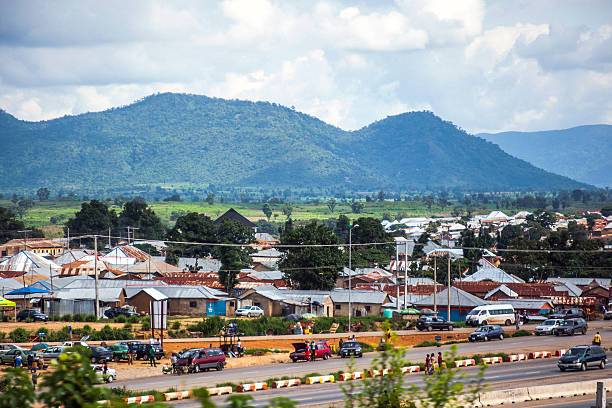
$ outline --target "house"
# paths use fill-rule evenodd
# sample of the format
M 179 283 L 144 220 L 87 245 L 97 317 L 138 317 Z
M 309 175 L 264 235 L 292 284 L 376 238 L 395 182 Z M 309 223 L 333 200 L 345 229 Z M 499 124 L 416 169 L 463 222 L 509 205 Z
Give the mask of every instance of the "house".
M 0 262 L 0 271 L 15 271 L 31 273 L 33 272 L 46 275 L 48 276 L 51 273 L 57 273 L 61 269 L 59 265 L 47 259 L 40 254 L 29 251 L 22 251 Z
M 173 285 L 161 285 L 147 288 L 141 287 L 130 287 L 126 288 L 127 298 L 127 303 L 135 308 L 140 313 L 149 313 L 149 307 L 150 301 L 155 300 L 159 297 L 158 292 L 165 296 L 168 301 L 168 315 L 196 315 L 203 316 L 207 314 L 209 304 L 217 301 L 228 294 L 203 286 Z M 144 289 L 155 289 L 149 290 L 144 291 Z
M 450 320 L 455 321 L 464 321 L 467 314 L 470 311 L 475 307 L 488 304 L 490 303 L 482 299 L 453 286 L 450 289 L 450 308 L 451 306 Z M 448 288 L 436 293 L 434 302 L 434 295 L 428 296 L 418 301 L 415 306 L 419 308 L 427 308 L 434 309 L 434 303 L 440 317 L 447 318 L 448 294 Z
M 0 246 L 0 257 L 5 257 L 14 255 L 22 251 L 28 251 L 39 254 L 56 256 L 61 254 L 64 249 L 64 245 L 49 239 L 41 238 L 30 238 L 26 240 L 22 239 L 13 239 L 1 245 Z
M 351 312 L 353 316 L 364 316 L 373 315 L 377 316 L 381 315 L 384 304 L 390 302 L 390 298 L 388 294 L 384 292 L 372 290 L 351 290 L 349 295 L 349 290 L 335 288 L 331 293 L 331 299 L 334 307 L 333 316 L 349 316 L 349 297 L 351 305 Z
M 149 254 L 132 245 L 125 245 L 116 247 L 103 257 L 103 261 L 107 262 L 114 265 L 131 265 L 148 260 L 151 256 Z
M 78 260 L 86 256 L 93 254 L 93 251 L 71 249 L 66 251 L 57 257 L 53 260 L 57 265 L 61 265 L 73 262 Z
M 228 210 L 213 222 L 217 226 L 221 225 L 222 222 L 227 219 L 237 221 L 245 227 L 253 229 L 255 233 L 257 229 L 257 225 L 252 222 L 232 208 Z
M 509 274 L 494 265 L 490 262 L 483 258 L 479 259 L 479 266 L 476 272 L 460 279 L 465 282 L 478 282 L 487 281 L 503 283 L 524 283 L 523 280 L 511 274 Z
M 239 296 L 241 306 L 250 305 L 254 305 L 263 309 L 266 316 L 282 316 L 294 313 L 300 314 L 308 312 L 320 316 L 325 316 L 330 317 L 334 316 L 334 305 L 330 296 L 330 291 L 298 290 L 279 289 L 271 285 L 262 285 L 248 290 Z
M 218 272 L 221 267 L 221 263 L 219 260 L 212 258 L 198 258 L 180 257 L 176 266 L 182 271 L 196 270 L 199 272 Z M 152 259 L 165 262 L 165 258 L 160 256 L 153 256 Z
M 496 301 L 491 303 L 509 304 L 512 305 L 514 309 L 522 314 L 533 315 L 546 315 L 554 311 L 554 305 L 550 299 L 539 299 L 505 299 Z
M 483 218 L 480 219 L 480 223 L 483 224 L 504 223 L 506 223 L 511 219 L 506 214 L 501 211 L 493 211 Z
M 268 233 L 255 233 L 254 236 L 255 242 L 255 246 L 259 248 L 260 249 L 268 249 L 279 243 L 279 240 Z

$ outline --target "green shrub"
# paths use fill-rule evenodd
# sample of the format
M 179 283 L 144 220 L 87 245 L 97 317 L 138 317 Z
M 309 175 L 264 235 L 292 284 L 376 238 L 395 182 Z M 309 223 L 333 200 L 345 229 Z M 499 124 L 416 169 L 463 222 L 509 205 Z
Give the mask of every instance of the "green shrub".
M 141 330 L 145 331 L 149 331 L 151 328 L 150 321 L 148 320 L 143 320 L 141 326 Z
M 77 322 L 83 322 L 84 320 L 84 315 L 79 313 L 75 313 L 72 317 L 72 321 Z
M 170 327 L 174 330 L 179 330 L 181 325 L 182 324 L 178 321 L 176 321 L 172 323 L 172 327 Z
M 5 332 L 1 331 L 0 332 L 0 340 L 2 340 L 6 338 L 7 336 L 7 334 Z
M 84 316 L 84 321 L 87 322 L 96 322 L 97 320 L 96 316 L 93 314 L 89 314 Z
M 24 343 L 28 341 L 29 334 L 28 330 L 27 332 L 24 328 L 17 328 L 11 332 L 10 331 L 9 336 L 13 342 L 18 343 Z
M 129 323 L 125 323 L 123 327 L 123 328 L 127 330 L 131 330 L 132 328 L 132 324 L 128 322 Z
M 124 315 L 120 315 L 114 318 L 114 320 L 115 322 L 120 323 L 126 323 L 127 321 L 127 317 Z
M 33 322 L 32 318 L 28 317 L 25 319 L 25 323 L 31 323 Z
M 198 324 L 188 326 L 188 331 L 193 331 L 202 332 L 204 337 L 208 337 L 216 335 L 220 332 L 222 328 L 226 325 L 224 320 L 218 316 L 211 317 L 206 317 L 201 320 L 203 321 L 196 323 Z M 239 326 L 238 331 L 242 332 Z
M 533 334 L 529 331 L 524 329 L 521 329 L 513 333 L 511 337 L 517 337 L 530 336 Z
M 374 347 L 371 345 L 367 343 L 362 342 L 358 342 L 360 345 L 362 349 L 362 352 L 370 352 L 374 351 Z
M 437 346 L 438 344 L 438 343 L 434 341 L 430 341 L 426 340 L 414 346 L 415 348 L 418 347 L 428 347 Z
M 140 321 L 140 320 L 139 316 L 131 316 L 128 318 L 128 322 L 135 324 L 133 323 L 139 323 Z
M 62 321 L 68 322 L 72 321 L 72 316 L 69 314 L 65 315 L 62 316 Z

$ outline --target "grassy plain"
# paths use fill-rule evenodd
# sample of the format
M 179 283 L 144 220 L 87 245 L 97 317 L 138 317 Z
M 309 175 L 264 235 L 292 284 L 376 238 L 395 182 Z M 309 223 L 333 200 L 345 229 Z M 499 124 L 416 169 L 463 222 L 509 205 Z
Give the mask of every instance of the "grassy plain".
M 405 217 L 450 214 L 452 206 L 443 208 L 435 204 L 429 210 L 423 202 L 411 201 L 401 201 L 363 202 L 364 206 L 363 210 L 358 214 L 352 212 L 350 202 L 338 201 L 333 213 L 329 209 L 326 202 L 315 203 L 294 203 L 290 204 L 292 208 L 291 216 L 292 220 L 302 220 L 336 218 L 341 214 L 353 219 L 365 216 L 381 218 L 387 213 L 392 217 Z M 262 210 L 264 203 L 224 203 L 216 202 L 211 205 L 206 202 L 153 202 L 148 203 L 166 225 L 172 225 L 177 215 L 190 212 L 204 213 L 215 219 L 229 209 L 233 208 L 248 218 L 253 221 L 266 218 Z M 81 201 L 36 201 L 34 206 L 24 215 L 23 220 L 28 226 L 40 228 L 63 224 L 79 210 L 81 205 Z M 284 222 L 287 218 L 282 212 L 284 204 L 269 204 L 273 212 L 271 221 Z M 9 200 L 0 200 L 0 206 L 10 208 L 14 206 Z M 119 213 L 122 209 L 118 206 L 113 205 L 109 207 Z

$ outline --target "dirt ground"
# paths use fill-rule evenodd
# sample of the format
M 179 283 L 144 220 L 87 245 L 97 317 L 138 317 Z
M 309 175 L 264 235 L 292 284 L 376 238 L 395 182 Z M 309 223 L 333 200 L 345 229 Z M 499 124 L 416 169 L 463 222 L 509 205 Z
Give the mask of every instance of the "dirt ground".
M 150 377 L 162 374 L 162 367 L 164 364 L 170 366 L 170 358 L 164 358 L 157 362 L 157 367 L 151 367 L 149 361 L 135 360 L 132 366 L 128 365 L 127 362 L 113 363 L 109 363 L 109 368 L 114 368 L 117 372 L 118 380 Z M 241 358 L 228 358 L 226 368 L 233 368 L 285 362 L 290 362 L 289 353 L 271 353 L 263 356 L 245 356 Z

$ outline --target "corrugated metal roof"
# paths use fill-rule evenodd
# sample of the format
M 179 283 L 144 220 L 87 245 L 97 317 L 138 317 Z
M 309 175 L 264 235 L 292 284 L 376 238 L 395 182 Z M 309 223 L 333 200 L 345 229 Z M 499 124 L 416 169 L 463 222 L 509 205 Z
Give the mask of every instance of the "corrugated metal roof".
M 565 278 L 557 277 L 555 278 L 548 278 L 546 282 L 557 282 L 562 283 L 569 282 L 575 285 L 580 286 L 587 286 L 594 280 L 600 285 L 606 287 L 611 287 L 612 279 L 608 278 Z
M 518 297 L 518 294 L 510 289 L 509 287 L 503 284 L 489 291 L 484 297 L 484 299 L 487 299 L 499 291 L 500 291 L 504 294 L 511 297 Z
M 155 300 L 159 301 L 160 300 L 164 300 L 168 299 L 168 297 L 156 289 L 154 288 L 147 288 L 143 289 L 140 289 L 140 291 L 136 293 L 144 292 L 147 294 L 152 298 Z
M 275 270 L 277 271 L 253 271 L 248 275 L 252 276 L 257 279 L 262 280 L 283 280 L 283 272 L 281 271 Z
M 35 269 L 49 269 L 49 267 L 54 270 L 59 270 L 60 266 L 38 254 L 30 251 L 20 251 L 20 252 L 0 262 L 0 270 L 9 271 L 23 271 L 30 272 Z
M 479 262 L 479 267 L 477 271 L 471 275 L 463 278 L 462 280 L 466 282 L 489 281 L 503 283 L 525 283 L 523 280 L 513 275 L 507 273 L 501 269 L 494 266 L 486 260 L 482 259 Z
M 15 279 L 11 278 L 3 278 L 5 279 L 0 279 L 0 293 L 10 292 L 10 291 L 21 288 L 23 287 L 23 283 L 19 284 Z
M 84 289 L 64 289 L 56 290 L 51 297 L 59 299 L 88 300 L 95 300 L 96 296 L 95 293 L 95 289 L 88 288 Z M 123 288 L 98 288 L 98 297 L 100 301 L 107 302 L 115 302 L 120 301 L 120 296 L 123 291 Z
M 91 254 L 84 250 L 70 250 L 65 252 L 61 255 L 54 259 L 54 262 L 59 265 L 67 264 L 78 260 L 85 256 Z
M 213 290 L 203 286 L 172 285 L 162 285 L 154 288 L 168 298 L 173 299 L 181 298 L 184 299 L 218 299 L 219 296 L 226 296 L 228 295 L 224 292 Z M 127 297 L 130 298 L 140 292 L 144 288 L 129 287 L 125 288 Z
M 360 303 L 378 304 L 382 304 L 386 303 L 388 299 L 388 295 L 383 292 L 372 290 L 351 290 L 351 302 Z M 349 290 L 345 289 L 334 289 L 331 293 L 331 298 L 334 303 L 348 303 L 349 299 Z
M 567 291 L 569 296 L 577 297 L 581 296 L 582 292 L 582 290 L 572 283 L 570 282 L 565 282 L 560 285 L 556 286 L 555 285 L 555 290 L 558 291 L 563 292 Z
M 197 261 L 198 266 L 202 267 L 199 272 L 218 272 L 221 267 L 221 263 L 218 259 L 198 258 Z M 186 270 L 188 265 L 194 266 L 196 262 L 196 258 L 192 258 L 180 257 L 178 262 L 177 267 L 183 270 Z M 165 261 L 164 257 L 155 256 L 151 258 L 160 260 Z
M 482 299 L 455 287 L 451 287 L 451 307 L 474 307 L 490 303 Z M 436 303 L 438 307 L 447 306 L 448 304 L 448 288 L 436 293 Z M 429 295 L 416 303 L 420 306 L 433 306 L 433 295 Z
M 489 303 L 506 304 L 510 304 L 516 309 L 540 309 L 547 304 L 552 308 L 555 307 L 549 299 L 502 299 L 504 300 L 492 301 Z

